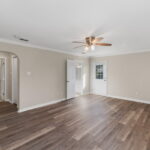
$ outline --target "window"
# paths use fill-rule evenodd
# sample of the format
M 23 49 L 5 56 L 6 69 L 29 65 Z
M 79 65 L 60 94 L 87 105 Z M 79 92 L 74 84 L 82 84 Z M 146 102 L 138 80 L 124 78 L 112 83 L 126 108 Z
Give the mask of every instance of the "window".
M 96 65 L 96 79 L 103 79 L 103 65 Z

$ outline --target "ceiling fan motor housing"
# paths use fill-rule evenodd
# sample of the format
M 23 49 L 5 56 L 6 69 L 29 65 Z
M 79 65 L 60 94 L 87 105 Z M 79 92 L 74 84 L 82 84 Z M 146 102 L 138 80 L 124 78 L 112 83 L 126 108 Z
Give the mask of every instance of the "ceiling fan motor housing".
M 95 41 L 95 37 L 91 36 L 92 37 L 86 37 L 86 39 L 85 39 L 88 46 L 94 45 L 93 44 L 94 39 Z

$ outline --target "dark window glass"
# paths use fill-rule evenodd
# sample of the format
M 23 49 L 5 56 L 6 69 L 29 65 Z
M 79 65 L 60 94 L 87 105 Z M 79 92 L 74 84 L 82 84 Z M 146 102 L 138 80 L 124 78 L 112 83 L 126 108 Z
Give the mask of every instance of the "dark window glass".
M 103 79 L 103 65 L 96 65 L 96 79 Z

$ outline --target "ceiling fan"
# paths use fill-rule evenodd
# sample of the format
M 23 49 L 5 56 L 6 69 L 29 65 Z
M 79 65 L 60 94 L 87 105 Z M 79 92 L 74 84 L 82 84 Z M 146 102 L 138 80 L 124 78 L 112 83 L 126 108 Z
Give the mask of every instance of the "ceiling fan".
M 95 50 L 95 46 L 110 46 L 113 44 L 105 43 L 97 43 L 103 40 L 105 38 L 101 37 L 97 37 L 91 36 L 89 37 L 87 37 L 85 38 L 85 42 L 77 41 L 73 41 L 73 43 L 77 43 L 78 45 L 78 43 L 82 44 L 82 45 L 75 47 L 74 48 L 74 49 L 82 47 L 85 47 L 83 52 L 82 53 L 84 54 L 88 52 L 88 51 L 92 51 Z

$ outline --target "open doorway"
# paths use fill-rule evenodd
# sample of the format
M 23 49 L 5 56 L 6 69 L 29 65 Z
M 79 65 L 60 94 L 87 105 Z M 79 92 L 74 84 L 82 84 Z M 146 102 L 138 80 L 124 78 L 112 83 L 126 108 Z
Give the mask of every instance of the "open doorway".
M 3 102 L 7 102 L 11 104 L 16 104 L 17 107 L 19 104 L 19 62 L 18 58 L 15 54 L 8 52 L 0 52 L 0 101 Z

